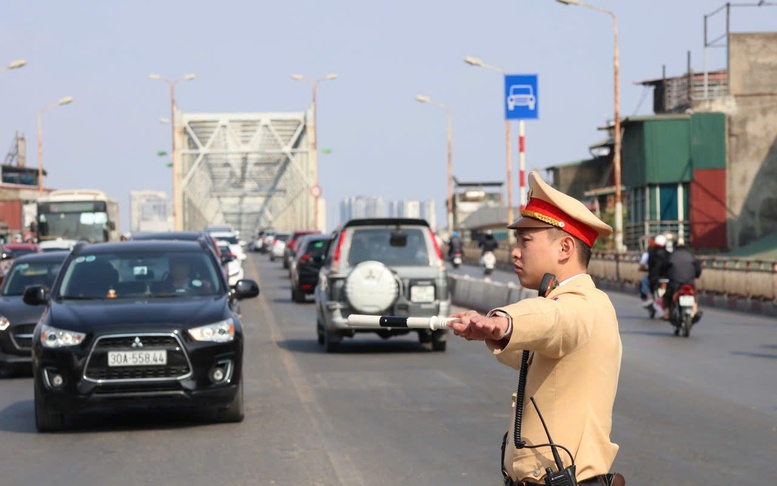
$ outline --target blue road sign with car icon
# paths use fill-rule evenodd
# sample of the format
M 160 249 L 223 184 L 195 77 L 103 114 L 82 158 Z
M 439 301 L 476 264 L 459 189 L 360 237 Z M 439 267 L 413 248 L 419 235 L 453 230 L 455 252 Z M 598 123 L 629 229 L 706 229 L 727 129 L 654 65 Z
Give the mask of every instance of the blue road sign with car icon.
M 505 75 L 505 95 L 504 99 L 505 109 L 505 119 L 509 120 L 514 119 L 538 119 L 538 111 L 537 75 Z

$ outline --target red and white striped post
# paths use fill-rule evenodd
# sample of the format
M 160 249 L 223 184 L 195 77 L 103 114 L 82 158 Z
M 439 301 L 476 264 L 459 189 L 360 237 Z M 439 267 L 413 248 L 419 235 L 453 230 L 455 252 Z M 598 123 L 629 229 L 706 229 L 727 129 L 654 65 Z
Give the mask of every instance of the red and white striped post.
M 519 122 L 519 173 L 520 195 L 520 208 L 522 212 L 527 204 L 527 197 L 525 188 L 526 184 L 525 167 L 525 123 L 522 118 Z

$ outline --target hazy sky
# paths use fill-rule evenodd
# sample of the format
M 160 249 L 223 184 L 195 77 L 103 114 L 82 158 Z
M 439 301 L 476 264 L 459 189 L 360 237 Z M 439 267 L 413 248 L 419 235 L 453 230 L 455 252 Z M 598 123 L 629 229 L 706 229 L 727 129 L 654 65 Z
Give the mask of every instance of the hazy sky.
M 177 85 L 176 97 L 182 111 L 196 113 L 304 111 L 310 104 L 310 85 L 289 79 L 294 72 L 314 78 L 337 72 L 339 79 L 320 84 L 318 101 L 319 148 L 330 147 L 333 153 L 320 155 L 320 181 L 329 206 L 329 227 L 337 223 L 337 205 L 343 197 L 362 194 L 394 199 L 436 199 L 441 223 L 447 190 L 446 119 L 444 110 L 414 101 L 422 93 L 453 109 L 453 174 L 461 181 L 505 179 L 503 81 L 499 74 L 463 63 L 464 56 L 476 56 L 513 74 L 539 74 L 540 120 L 527 122 L 527 170 L 588 158 L 588 146 L 604 137 L 597 129 L 613 114 L 612 22 L 608 16 L 585 8 L 563 5 L 552 0 L 485 0 L 475 1 L 413 0 L 287 0 L 273 1 L 131 0 L 120 1 L 2 0 L 0 7 L 0 65 L 23 57 L 29 62 L 25 68 L 0 73 L 0 148 L 10 146 L 17 131 L 27 136 L 29 165 L 36 165 L 36 123 L 38 110 L 68 95 L 76 101 L 44 113 L 44 165 L 52 188 L 101 188 L 120 201 L 122 229 L 129 228 L 129 190 L 171 190 L 171 172 L 155 152 L 170 149 L 170 126 L 159 123 L 159 117 L 169 117 L 169 91 L 165 84 L 147 79 L 151 72 L 171 79 L 195 72 L 197 79 Z M 622 116 L 652 113 L 652 94 L 633 82 L 659 78 L 664 64 L 670 77 L 684 73 L 689 49 L 694 70 L 703 70 L 703 17 L 725 4 L 723 0 L 590 0 L 596 5 L 616 11 L 620 31 Z M 777 7 L 732 8 L 731 27 L 734 32 L 777 30 Z M 725 67 L 725 49 L 709 49 L 709 69 Z M 710 37 L 725 33 L 724 12 L 709 19 Z M 516 154 L 513 201 L 518 204 Z

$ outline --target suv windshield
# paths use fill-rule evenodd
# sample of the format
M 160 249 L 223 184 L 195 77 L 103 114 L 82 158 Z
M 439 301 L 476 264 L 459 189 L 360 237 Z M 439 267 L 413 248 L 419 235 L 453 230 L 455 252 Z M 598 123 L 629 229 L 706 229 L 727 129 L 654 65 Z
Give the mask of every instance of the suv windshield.
M 58 271 L 63 262 L 35 262 L 33 263 L 19 263 L 13 266 L 9 274 L 4 280 L 2 290 L 2 295 L 7 296 L 18 296 L 22 295 L 27 287 L 38 285 L 42 285 L 51 288 Z
M 206 252 L 118 252 L 117 253 L 79 256 L 70 261 L 65 271 L 58 293 L 60 297 L 67 299 L 138 298 L 201 296 L 212 296 L 224 293 L 219 275 L 220 270 Z
M 423 231 L 419 229 L 401 229 L 401 233 L 406 236 L 406 244 L 399 246 L 391 246 L 391 236 L 398 230 L 391 228 L 354 228 L 348 255 L 348 264 L 352 266 L 367 260 L 376 260 L 390 266 L 430 266 L 430 257 Z

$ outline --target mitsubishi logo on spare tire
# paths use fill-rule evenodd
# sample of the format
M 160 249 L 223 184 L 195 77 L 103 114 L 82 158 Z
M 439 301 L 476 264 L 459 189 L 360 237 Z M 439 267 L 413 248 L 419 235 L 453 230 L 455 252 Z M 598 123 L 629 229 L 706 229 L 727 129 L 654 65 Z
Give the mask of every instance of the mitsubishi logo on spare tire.
M 345 284 L 345 293 L 350 304 L 358 313 L 367 314 L 380 314 L 392 307 L 398 297 L 399 287 L 395 276 L 391 270 L 382 263 L 377 261 L 365 261 L 355 266 L 347 278 Z

